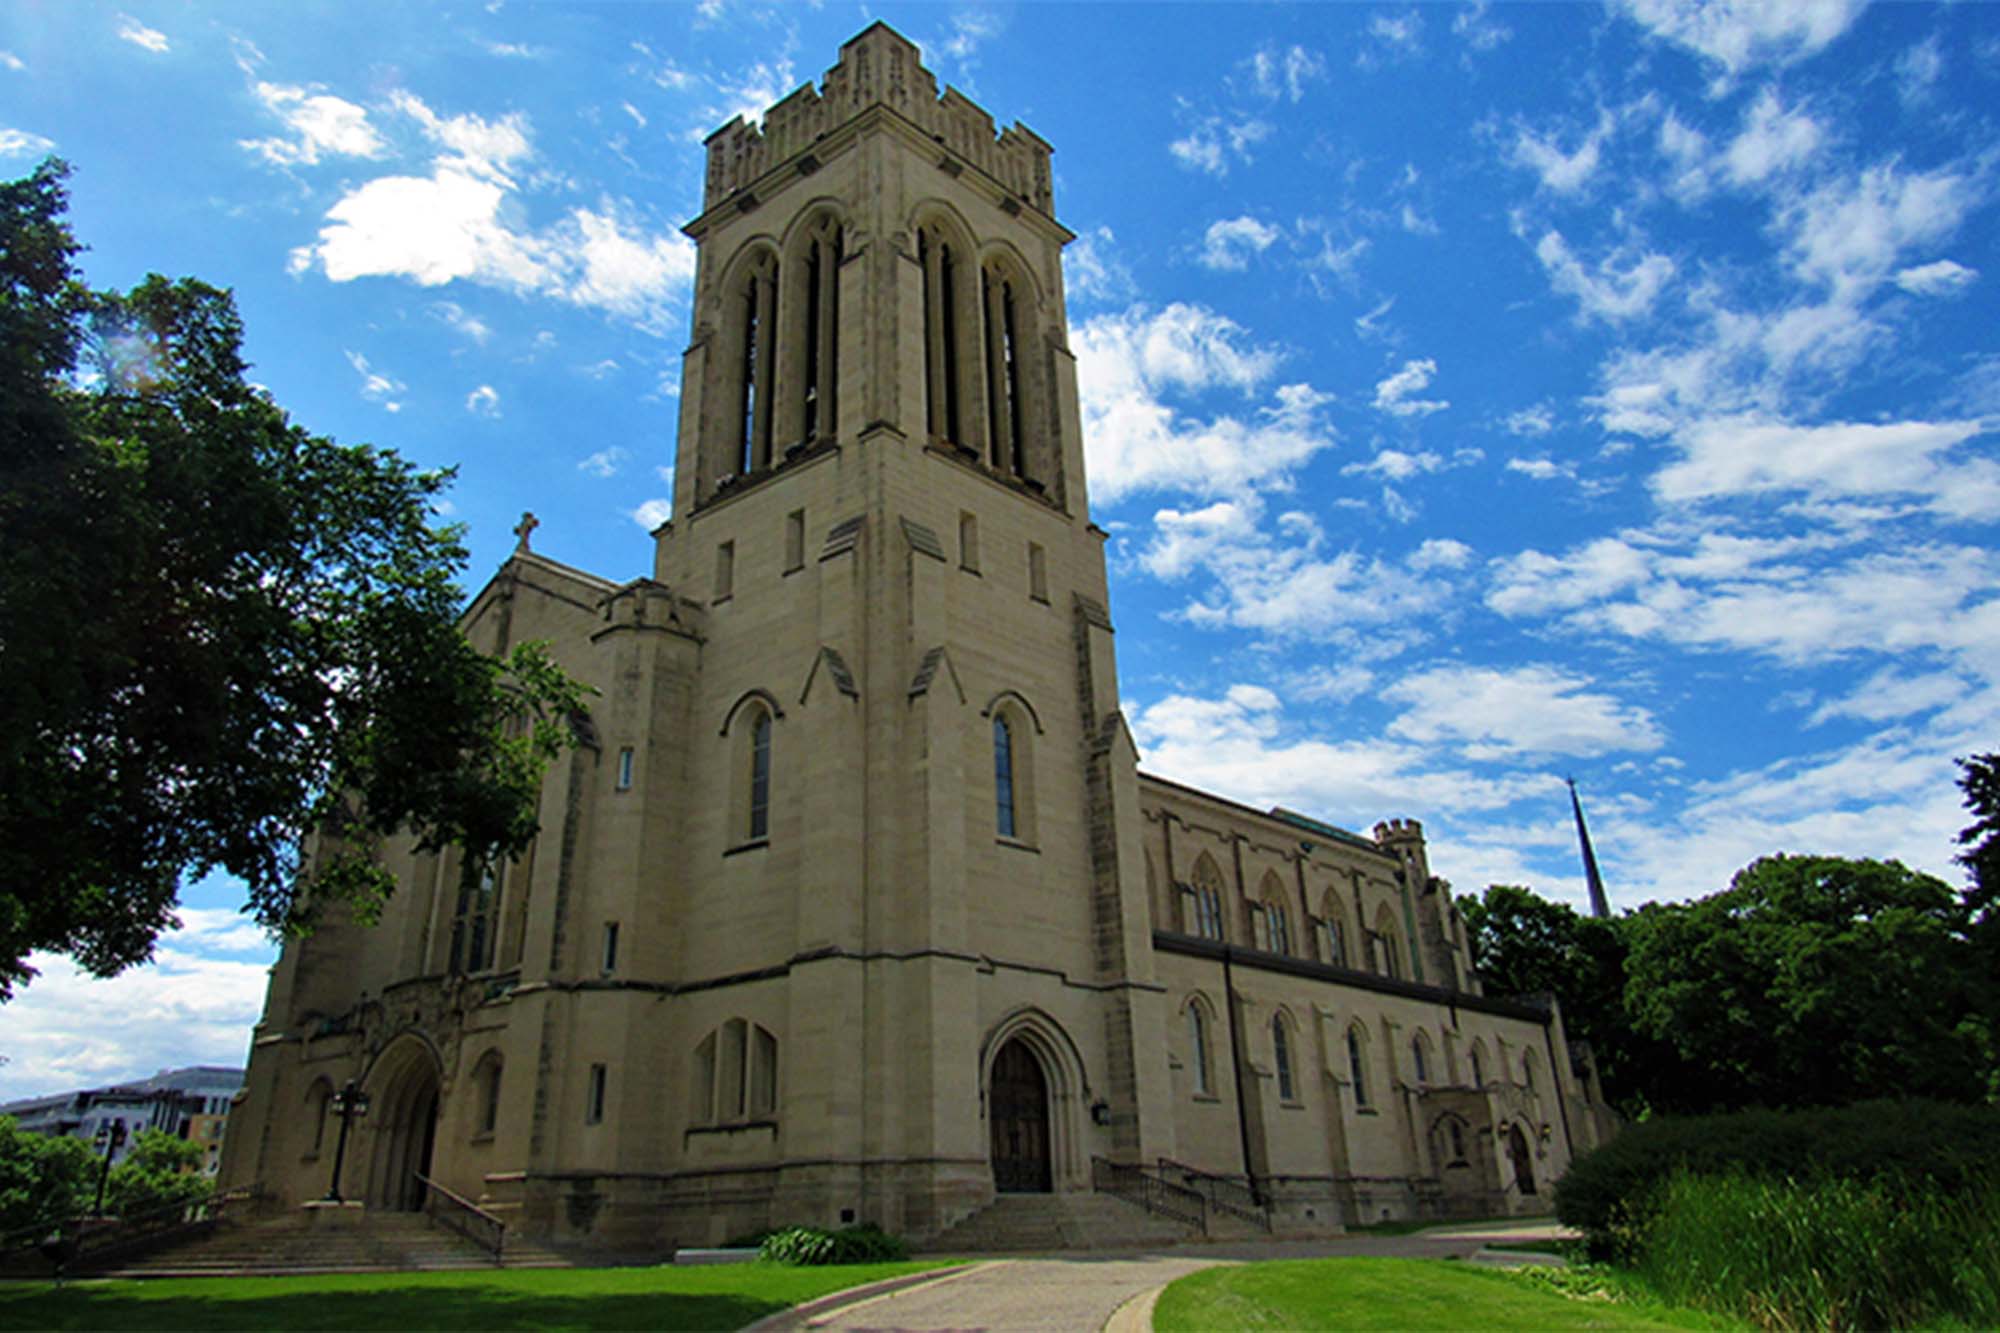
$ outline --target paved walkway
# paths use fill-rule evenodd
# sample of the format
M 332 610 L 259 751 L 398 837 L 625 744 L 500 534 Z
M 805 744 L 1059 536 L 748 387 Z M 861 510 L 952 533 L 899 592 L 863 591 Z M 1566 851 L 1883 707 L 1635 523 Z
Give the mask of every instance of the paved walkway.
M 1072 1254 L 1000 1257 L 872 1296 L 867 1288 L 830 1297 L 755 1325 L 751 1333 L 776 1333 L 780 1330 L 839 1330 L 852 1333 L 967 1333 L 973 1330 L 1079 1333 L 1145 1333 L 1150 1328 L 1151 1298 L 1171 1280 L 1216 1264 L 1254 1260 L 1365 1255 L 1492 1260 L 1501 1256 L 1480 1253 L 1487 1244 L 1544 1240 L 1564 1234 L 1553 1222 L 1527 1221 L 1464 1227 L 1447 1226 L 1403 1236 L 1347 1236 L 1325 1240 L 1182 1246 L 1138 1253 Z M 1506 1254 L 1507 1262 L 1534 1261 L 1535 1255 Z

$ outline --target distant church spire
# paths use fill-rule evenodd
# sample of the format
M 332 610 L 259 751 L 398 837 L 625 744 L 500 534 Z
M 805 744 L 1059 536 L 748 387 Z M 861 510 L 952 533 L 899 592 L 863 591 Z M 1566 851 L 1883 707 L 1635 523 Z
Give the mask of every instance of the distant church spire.
M 1567 779 L 1590 897 L 1592 916 L 1599 918 L 1609 918 L 1610 912 L 1606 893 L 1596 860 L 1573 778 Z

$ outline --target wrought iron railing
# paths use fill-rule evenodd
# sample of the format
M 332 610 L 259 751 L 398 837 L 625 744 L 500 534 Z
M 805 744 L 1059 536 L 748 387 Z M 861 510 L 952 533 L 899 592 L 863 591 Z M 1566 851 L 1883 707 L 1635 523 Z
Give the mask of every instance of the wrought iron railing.
M 435 1223 L 455 1232 L 484 1249 L 499 1263 L 503 1257 L 506 1224 L 503 1219 L 471 1202 L 428 1177 L 418 1174 L 416 1178 L 427 1188 L 422 1211 Z
M 61 1274 L 82 1261 L 136 1253 L 217 1225 L 226 1215 L 253 1207 L 262 1192 L 255 1184 L 213 1194 L 201 1200 L 173 1203 L 119 1217 L 70 1216 L 50 1218 L 0 1234 L 0 1261 L 19 1262 L 22 1256 L 37 1252 Z
M 1201 1195 L 1137 1164 L 1116 1163 L 1102 1157 L 1092 1156 L 1092 1181 L 1094 1190 L 1121 1198 L 1145 1208 L 1148 1212 L 1172 1218 L 1207 1234 L 1207 1209 Z
M 1163 1176 L 1200 1195 L 1208 1207 L 1231 1215 L 1269 1232 L 1272 1228 L 1269 1204 L 1245 1183 L 1231 1177 L 1218 1175 L 1163 1156 L 1157 1162 Z

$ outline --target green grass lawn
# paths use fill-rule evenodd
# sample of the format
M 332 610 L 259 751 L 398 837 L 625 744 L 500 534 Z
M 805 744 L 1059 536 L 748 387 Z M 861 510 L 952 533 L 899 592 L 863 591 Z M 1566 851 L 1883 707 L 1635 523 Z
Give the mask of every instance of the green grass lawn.
M 1379 1258 L 1332 1259 L 1264 1262 L 1208 1269 L 1173 1282 L 1160 1297 L 1153 1320 L 1158 1333 L 1221 1333 L 1225 1330 L 1280 1329 L 1404 1330 L 1523 1330 L 1648 1330 L 1729 1327 L 1699 1313 L 1646 1304 L 1574 1299 L 1509 1274 L 1446 1261 Z
M 48 1283 L 0 1284 L 0 1328 L 122 1330 L 556 1330 L 732 1330 L 783 1309 L 848 1287 L 943 1266 L 932 1261 L 805 1268 L 759 1263 L 715 1266 L 183 1279 L 76 1281 L 58 1290 Z

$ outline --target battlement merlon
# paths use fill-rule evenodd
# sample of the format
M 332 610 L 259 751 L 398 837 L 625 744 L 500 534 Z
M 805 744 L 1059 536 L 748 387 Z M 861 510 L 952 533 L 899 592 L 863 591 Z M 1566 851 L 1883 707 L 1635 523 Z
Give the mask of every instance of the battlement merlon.
M 1019 122 L 997 134 L 990 114 L 952 87 L 939 97 L 935 76 L 921 64 L 919 47 L 879 20 L 842 46 L 840 61 L 827 72 L 818 90 L 809 81 L 768 109 L 761 127 L 736 117 L 706 138 L 708 154 L 703 208 L 705 213 L 749 187 L 768 172 L 807 152 L 816 141 L 874 105 L 883 105 L 910 121 L 951 155 L 999 182 L 1007 195 L 1053 219 L 1051 145 Z

